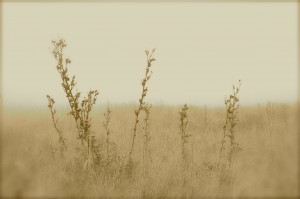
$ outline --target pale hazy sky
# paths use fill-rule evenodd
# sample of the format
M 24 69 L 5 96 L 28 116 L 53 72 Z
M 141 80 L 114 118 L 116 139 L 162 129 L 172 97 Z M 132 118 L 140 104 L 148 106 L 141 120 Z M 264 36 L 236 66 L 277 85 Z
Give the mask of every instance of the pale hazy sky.
M 247 105 L 271 101 L 276 102 L 296 102 L 298 77 L 297 58 L 297 2 L 293 3 L 3 3 L 3 22 L 3 59 L 2 80 L 4 105 L 47 105 L 46 94 L 50 94 L 60 104 L 67 103 L 61 86 L 54 59 L 50 53 L 51 40 L 63 38 L 69 43 L 65 55 L 71 58 L 70 74 L 77 74 L 78 90 L 86 92 L 90 89 L 100 90 L 99 103 L 120 103 L 137 102 L 141 92 L 140 82 L 144 75 L 146 63 L 144 49 L 157 48 L 155 56 L 157 60 L 153 66 L 153 76 L 149 83 L 149 94 L 146 100 L 153 103 L 159 102 L 174 104 L 189 103 L 187 104 L 222 106 L 224 97 L 231 91 L 231 86 L 242 80 L 240 97 L 242 105 Z

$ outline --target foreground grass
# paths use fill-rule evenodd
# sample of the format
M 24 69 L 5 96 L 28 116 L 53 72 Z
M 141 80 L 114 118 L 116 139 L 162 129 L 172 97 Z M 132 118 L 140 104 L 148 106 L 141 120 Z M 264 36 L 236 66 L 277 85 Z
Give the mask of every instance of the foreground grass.
M 52 125 L 47 108 L 33 109 L 18 109 L 6 108 L 4 111 L 1 143 L 2 147 L 2 180 L 1 185 L 3 196 L 23 197 L 47 197 L 70 196 L 85 197 L 89 196 L 106 197 L 142 197 L 142 187 L 141 169 L 138 164 L 133 178 L 129 180 L 116 178 L 107 180 L 107 176 L 89 173 L 83 170 L 77 155 L 79 143 L 74 134 L 76 127 L 71 117 L 65 115 L 69 111 L 58 109 L 59 124 L 66 138 L 67 145 L 71 146 L 62 158 L 59 152 L 58 136 Z M 232 190 L 231 197 L 285 197 L 298 196 L 298 164 L 297 105 L 275 104 L 277 105 L 268 104 L 254 107 L 241 107 L 239 111 L 239 122 L 236 128 L 236 139 L 243 150 L 239 155 L 233 165 L 234 180 Z M 150 180 L 147 189 L 150 197 L 182 197 L 183 191 L 187 197 L 223 197 L 219 191 L 218 176 L 213 170 L 203 164 L 218 161 L 220 145 L 225 117 L 225 108 L 206 109 L 199 107 L 189 107 L 189 124 L 186 130 L 191 136 L 187 149 L 191 155 L 193 163 L 187 179 L 188 183 L 184 190 L 180 183 L 182 170 L 180 166 L 181 154 L 181 140 L 179 132 L 179 126 L 178 113 L 181 107 L 162 106 L 156 105 L 151 108 L 150 125 L 151 142 L 149 144 L 152 156 L 152 162 L 149 169 Z M 136 106 L 132 105 L 111 106 L 110 139 L 115 143 L 121 162 L 125 161 L 129 151 L 132 137 L 132 125 L 135 119 L 133 112 Z M 98 107 L 93 110 L 92 123 L 97 139 L 105 143 L 106 132 L 103 127 L 105 107 Z M 142 133 L 137 133 L 135 151 L 132 155 L 133 159 L 142 161 L 143 142 Z M 143 132 L 142 126 L 137 130 Z

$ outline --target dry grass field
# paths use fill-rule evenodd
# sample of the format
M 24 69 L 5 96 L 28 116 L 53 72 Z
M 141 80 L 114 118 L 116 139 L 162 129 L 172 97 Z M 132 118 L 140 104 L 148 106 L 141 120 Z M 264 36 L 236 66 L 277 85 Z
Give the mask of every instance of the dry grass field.
M 84 169 L 84 160 L 82 162 L 80 141 L 77 137 L 77 130 L 73 117 L 67 115 L 70 109 L 57 107 L 58 126 L 62 130 L 68 150 L 61 153 L 57 133 L 53 126 L 48 107 L 4 108 L 1 145 L 2 149 L 1 173 L 2 197 L 40 197 L 81 197 L 164 198 L 168 197 L 175 198 L 215 198 L 224 197 L 239 198 L 246 197 L 273 198 L 298 197 L 298 143 L 297 104 L 271 104 L 249 107 L 241 106 L 238 111 L 239 120 L 235 130 L 237 142 L 241 148 L 231 165 L 231 181 L 230 185 L 220 183 L 220 173 L 214 166 L 219 158 L 222 136 L 226 115 L 226 108 L 189 107 L 187 115 L 189 121 L 186 127 L 186 133 L 190 135 L 186 144 L 186 151 L 189 155 L 189 167 L 182 167 L 180 124 L 179 113 L 182 107 L 162 105 L 153 105 L 149 117 L 149 132 L 150 138 L 149 145 L 151 160 L 146 163 L 143 154 L 143 122 L 139 123 L 137 130 L 136 143 L 132 156 L 134 163 L 131 176 L 124 175 L 124 168 L 128 158 L 135 116 L 134 111 L 138 105 L 128 104 L 111 106 L 110 123 L 109 121 L 111 150 L 109 161 L 105 161 L 106 148 L 105 144 L 107 134 L 103 124 L 105 120 L 104 114 L 106 110 L 106 106 L 96 106 L 92 112 L 92 127 L 104 158 L 101 164 L 110 166 L 102 166 L 100 170 Z M 146 116 L 141 112 L 141 119 Z

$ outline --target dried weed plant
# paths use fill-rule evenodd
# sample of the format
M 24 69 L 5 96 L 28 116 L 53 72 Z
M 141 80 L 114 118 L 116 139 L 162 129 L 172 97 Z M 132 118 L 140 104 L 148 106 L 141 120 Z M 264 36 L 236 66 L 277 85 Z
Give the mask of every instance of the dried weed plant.
M 232 194 L 232 190 L 234 179 L 234 175 L 231 168 L 234 158 L 237 153 L 242 150 L 242 149 L 236 141 L 235 136 L 236 126 L 238 123 L 238 115 L 239 101 L 238 94 L 240 90 L 241 82 L 239 79 L 239 83 L 237 87 L 233 85 L 232 93 L 229 97 L 225 97 L 224 103 L 226 107 L 226 117 L 225 124 L 223 127 L 223 134 L 221 144 L 220 153 L 220 157 L 218 166 L 220 178 L 219 177 L 220 186 L 219 190 L 221 194 L 222 194 L 224 198 L 230 198 Z
M 99 164 L 102 158 L 100 153 L 99 146 L 96 141 L 94 133 L 91 129 L 91 121 L 90 114 L 93 106 L 96 102 L 98 94 L 99 94 L 97 90 L 93 90 L 89 91 L 87 97 L 84 97 L 82 101 L 79 101 L 81 93 L 77 91 L 75 92 L 74 90 L 77 83 L 75 75 L 70 78 L 68 72 L 68 67 L 71 62 L 70 58 L 64 58 L 63 50 L 67 45 L 65 40 L 61 39 L 57 41 L 52 41 L 53 46 L 52 53 L 56 61 L 56 68 L 60 75 L 62 82 L 61 84 L 68 100 L 71 110 L 68 114 L 72 115 L 75 121 L 78 134 L 78 139 L 80 139 L 84 151 L 86 162 L 85 160 L 84 167 L 88 169 L 95 164 Z
M 235 138 L 235 128 L 238 122 L 238 115 L 239 101 L 238 94 L 240 90 L 241 82 L 239 79 L 239 83 L 237 87 L 236 88 L 233 84 L 232 94 L 227 98 L 226 96 L 224 101 L 226 108 L 226 117 L 225 124 L 223 127 L 223 134 L 221 143 L 220 154 L 220 161 L 221 165 L 226 167 L 226 168 L 231 166 L 233 157 L 235 153 L 241 149 Z
M 60 150 L 60 151 L 62 155 L 64 150 L 68 151 L 67 150 L 67 147 L 65 142 L 65 138 L 63 137 L 63 133 L 61 129 L 58 126 L 58 118 L 56 116 L 56 109 L 55 111 L 54 106 L 55 102 L 53 98 L 48 95 L 47 94 L 48 103 L 48 107 L 50 111 L 53 125 L 59 136 Z
M 155 49 L 154 49 L 150 52 L 147 50 L 145 51 L 147 59 L 147 63 L 145 75 L 144 79 L 141 82 L 142 88 L 142 92 L 141 96 L 139 100 L 139 105 L 137 109 L 135 111 L 135 119 L 133 131 L 131 146 L 128 158 L 127 167 L 126 169 L 128 172 L 130 176 L 134 165 L 134 163 L 132 159 L 132 156 L 134 149 L 135 142 L 137 131 L 139 120 L 139 118 L 141 111 L 145 110 L 145 108 L 146 104 L 145 104 L 144 100 L 146 96 L 148 91 L 147 82 L 149 81 L 152 74 L 151 68 L 152 64 L 155 60 L 155 59 L 153 56 Z

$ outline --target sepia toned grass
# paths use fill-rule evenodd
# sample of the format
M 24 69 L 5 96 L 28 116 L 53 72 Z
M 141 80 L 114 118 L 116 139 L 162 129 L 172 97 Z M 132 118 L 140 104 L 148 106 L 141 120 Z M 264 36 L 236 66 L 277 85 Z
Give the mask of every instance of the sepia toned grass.
M 89 197 L 141 197 L 142 187 L 140 186 L 142 173 L 136 174 L 131 184 L 120 181 L 107 182 L 86 180 L 85 173 L 80 165 L 76 163 L 76 147 L 69 147 L 63 160 L 59 154 L 59 145 L 56 132 L 50 119 L 48 110 L 40 108 L 4 109 L 3 131 L 2 172 L 2 196 L 21 197 Z M 242 155 L 237 157 L 231 168 L 236 175 L 231 191 L 232 197 L 238 198 L 269 197 L 296 197 L 298 193 L 298 186 L 297 113 L 297 105 L 279 104 L 273 104 L 273 152 L 269 151 L 270 142 L 266 105 L 250 107 L 239 107 L 239 123 L 236 127 L 237 132 L 236 139 L 243 148 Z M 181 168 L 181 139 L 178 133 L 178 107 L 163 105 L 153 105 L 150 113 L 156 117 L 150 117 L 151 131 L 152 166 L 148 169 L 151 180 L 148 189 L 152 197 L 182 197 Z M 205 108 L 189 106 L 189 134 L 193 134 L 194 148 L 194 177 L 187 178 L 191 184 L 187 190 L 194 190 L 194 197 L 210 198 L 223 197 L 218 194 L 219 176 L 204 167 L 203 162 L 218 161 L 222 129 L 226 115 L 223 108 L 207 108 L 206 112 L 209 122 L 205 134 L 200 129 L 204 126 L 201 122 L 205 116 Z M 131 133 L 132 123 L 135 119 L 132 113 L 136 105 L 117 105 L 110 107 L 114 114 L 110 121 L 112 133 L 110 138 L 115 144 L 121 157 L 127 157 L 129 149 L 128 144 L 131 140 Z M 64 136 L 67 141 L 68 146 L 77 146 L 81 150 L 80 144 L 74 134 L 76 130 L 75 123 L 67 114 L 69 109 L 60 109 L 57 116 L 60 120 L 60 128 L 64 130 Z M 92 124 L 95 128 L 97 138 L 105 141 L 106 133 L 103 129 L 102 123 L 93 119 Z M 95 107 L 91 117 L 104 120 L 105 106 Z M 142 157 L 142 145 L 136 145 L 136 153 Z M 137 137 L 137 143 L 143 140 L 142 135 Z M 103 178 L 99 174 L 99 179 Z

